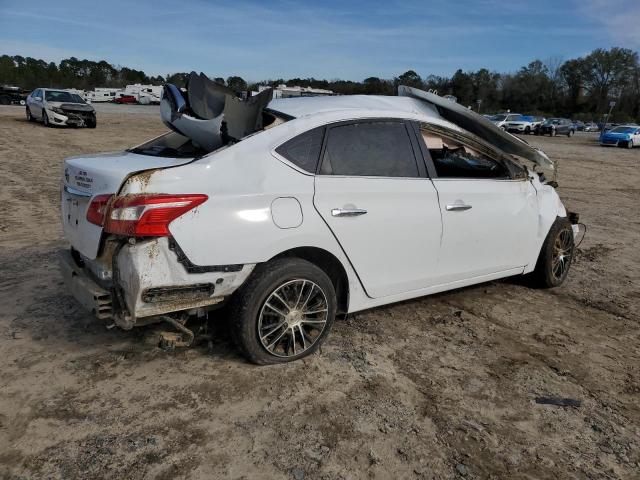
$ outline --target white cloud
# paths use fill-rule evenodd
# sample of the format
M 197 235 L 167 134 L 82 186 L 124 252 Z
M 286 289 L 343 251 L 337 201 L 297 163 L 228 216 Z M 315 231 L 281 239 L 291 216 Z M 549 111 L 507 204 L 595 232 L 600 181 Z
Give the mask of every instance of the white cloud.
M 610 39 L 615 42 L 621 47 L 631 48 L 635 49 L 640 47 L 640 3 L 635 0 L 580 0 L 577 4 L 577 8 L 580 12 L 594 23 L 602 25 Z

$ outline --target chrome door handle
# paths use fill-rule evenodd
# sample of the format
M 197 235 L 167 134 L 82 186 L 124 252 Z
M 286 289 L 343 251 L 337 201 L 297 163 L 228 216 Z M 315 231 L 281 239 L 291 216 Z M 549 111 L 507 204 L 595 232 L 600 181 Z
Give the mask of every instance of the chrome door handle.
M 470 205 L 459 203 L 457 203 L 455 204 L 446 205 L 446 210 L 449 211 L 463 211 L 471 209 L 473 207 Z
M 353 208 L 335 208 L 331 210 L 332 216 L 337 217 L 350 217 L 363 215 L 367 213 L 367 210 L 363 209 Z

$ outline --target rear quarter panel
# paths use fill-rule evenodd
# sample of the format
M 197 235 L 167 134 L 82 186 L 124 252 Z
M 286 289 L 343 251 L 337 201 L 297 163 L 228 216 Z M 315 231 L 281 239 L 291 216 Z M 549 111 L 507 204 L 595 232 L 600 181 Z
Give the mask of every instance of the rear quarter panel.
M 350 276 L 358 283 L 343 252 L 331 232 L 313 207 L 314 177 L 295 169 L 272 152 L 277 145 L 311 127 L 293 121 L 247 138 L 239 143 L 187 165 L 159 170 L 132 177 L 124 185 L 121 193 L 204 193 L 210 197 L 206 202 L 172 222 L 169 230 L 191 262 L 197 265 L 251 264 L 264 262 L 289 249 L 305 246 L 321 248 L 333 254 L 340 260 Z M 295 198 L 299 204 L 302 221 L 281 229 L 273 220 L 272 206 L 278 198 Z

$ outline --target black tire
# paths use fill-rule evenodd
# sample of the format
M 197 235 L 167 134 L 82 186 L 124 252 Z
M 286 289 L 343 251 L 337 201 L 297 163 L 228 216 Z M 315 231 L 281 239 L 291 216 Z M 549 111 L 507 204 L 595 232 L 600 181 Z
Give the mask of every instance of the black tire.
M 43 108 L 42 113 L 43 125 L 46 127 L 50 127 L 52 126 L 50 122 L 47 114 L 45 110 Z
M 34 122 L 35 120 L 28 106 L 26 108 L 26 117 L 29 123 L 30 122 Z
M 528 125 L 526 128 L 525 126 L 524 134 L 528 135 L 531 134 L 531 129 Z
M 535 287 L 540 288 L 551 288 L 559 286 L 566 280 L 570 268 L 574 253 L 574 240 L 572 226 L 567 217 L 557 217 L 548 234 L 543 244 L 534 270 L 529 276 L 530 283 Z M 560 254 L 564 258 L 559 260 Z M 562 267 L 562 273 L 558 272 Z
M 634 144 L 633 145 L 633 140 L 629 140 L 626 145 L 628 149 L 632 149 Z
M 251 362 L 261 365 L 283 363 L 300 359 L 315 352 L 325 340 L 334 322 L 337 304 L 335 291 L 332 281 L 323 270 L 308 261 L 296 258 L 282 258 L 258 265 L 247 281 L 234 294 L 229 305 L 229 322 L 233 339 L 241 353 Z M 320 289 L 326 300 L 326 321 L 322 330 L 313 338 L 313 343 L 300 353 L 289 355 L 289 347 L 279 355 L 268 350 L 259 337 L 258 331 L 260 318 L 270 297 L 282 287 L 297 280 L 305 280 L 311 282 Z M 284 331 L 287 339 L 291 339 L 288 325 Z M 291 331 L 298 332 L 294 326 Z M 294 346 L 296 341 L 294 336 Z
M 573 132 L 574 131 L 570 130 L 567 132 L 567 137 L 571 138 L 570 137 L 572 136 Z
M 11 98 L 10 96 L 6 95 L 0 95 L 0 105 L 9 105 L 12 103 Z
M 97 124 L 97 119 L 95 115 L 93 117 L 87 120 L 86 124 L 87 128 L 96 128 Z

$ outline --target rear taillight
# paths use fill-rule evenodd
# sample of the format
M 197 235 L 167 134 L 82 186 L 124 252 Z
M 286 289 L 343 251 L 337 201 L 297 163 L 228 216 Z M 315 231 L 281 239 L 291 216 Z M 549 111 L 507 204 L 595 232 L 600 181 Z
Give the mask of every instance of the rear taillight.
M 103 226 L 104 221 L 109 202 L 114 195 L 108 194 L 103 195 L 98 195 L 92 198 L 86 216 L 87 220 L 91 223 L 99 226 Z
M 116 198 L 111 204 L 104 225 L 105 232 L 129 236 L 168 236 L 170 232 L 168 227 L 171 222 L 188 211 L 203 203 L 208 199 L 207 195 L 201 194 L 136 194 Z

